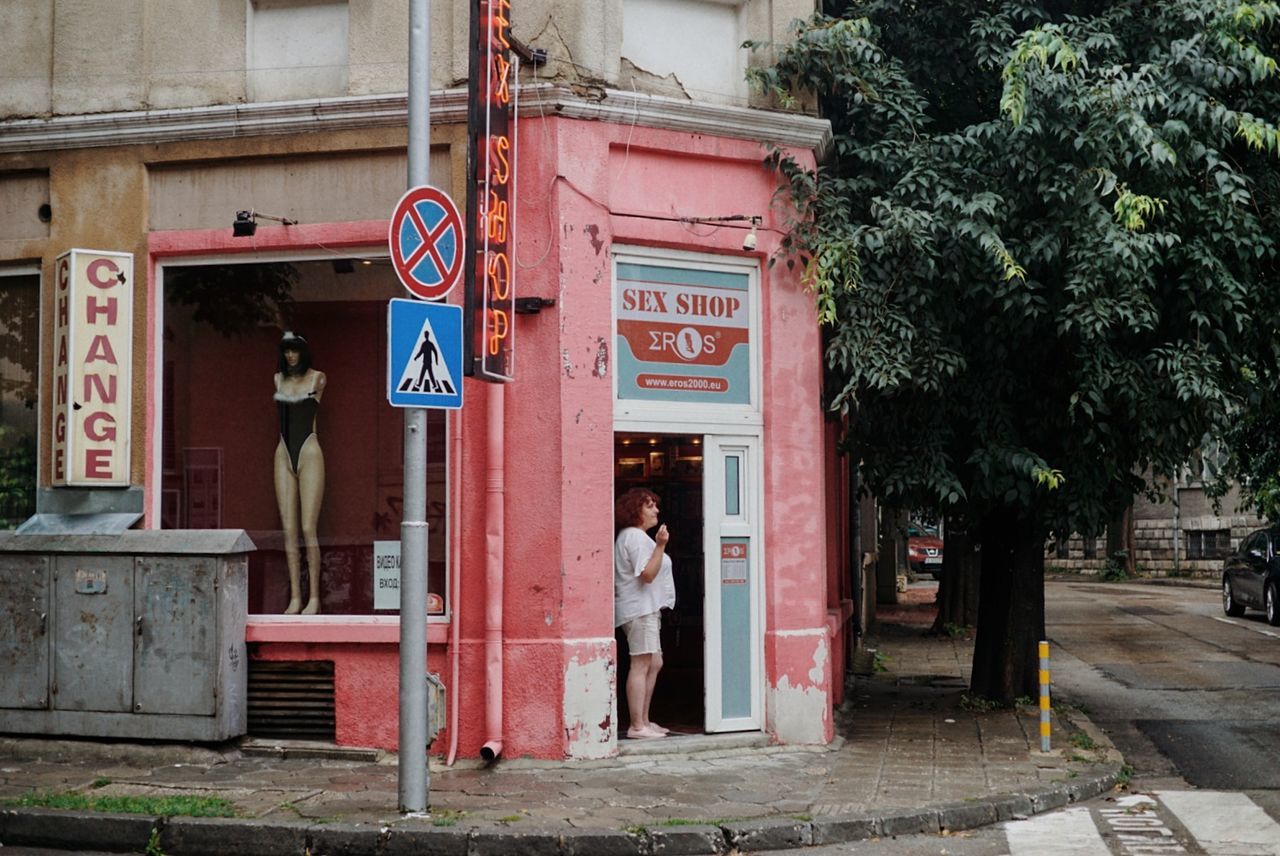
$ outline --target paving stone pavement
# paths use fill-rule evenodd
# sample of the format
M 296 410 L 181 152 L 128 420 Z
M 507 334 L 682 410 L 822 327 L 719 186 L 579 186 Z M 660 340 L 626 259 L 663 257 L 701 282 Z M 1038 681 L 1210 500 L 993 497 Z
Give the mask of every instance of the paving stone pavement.
M 1055 752 L 1039 753 L 1038 708 L 983 710 L 964 701 L 973 640 L 922 636 L 928 610 L 909 604 L 882 616 L 873 645 L 885 670 L 855 679 L 835 717 L 836 739 L 829 747 L 729 747 L 715 736 L 668 737 L 660 754 L 630 754 L 604 761 L 557 763 L 505 758 L 488 768 L 463 760 L 451 768 L 432 762 L 429 817 L 405 819 L 397 810 L 398 784 L 395 757 L 381 753 L 367 758 L 295 757 L 291 746 L 237 745 L 220 747 L 154 746 L 0 737 L 0 803 L 35 790 L 127 795 L 204 794 L 228 798 L 240 816 L 228 821 L 154 820 L 165 853 L 354 853 L 429 852 L 452 853 L 715 853 L 731 848 L 770 849 L 918 831 L 967 828 L 1091 796 L 1114 786 L 1122 759 L 1104 742 L 1095 752 L 1074 749 L 1066 737 L 1080 727 L 1097 740 L 1105 739 L 1079 714 L 1055 722 Z M 0 845 L 103 847 L 101 836 L 135 834 L 107 829 L 101 816 L 11 807 L 0 809 Z

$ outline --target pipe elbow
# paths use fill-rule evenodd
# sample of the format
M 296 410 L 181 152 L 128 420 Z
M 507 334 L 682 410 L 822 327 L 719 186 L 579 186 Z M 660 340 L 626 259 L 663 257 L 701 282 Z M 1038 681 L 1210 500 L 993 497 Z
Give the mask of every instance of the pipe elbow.
M 481 747 L 480 754 L 481 758 L 486 762 L 492 762 L 498 758 L 502 750 L 502 740 L 490 740 Z

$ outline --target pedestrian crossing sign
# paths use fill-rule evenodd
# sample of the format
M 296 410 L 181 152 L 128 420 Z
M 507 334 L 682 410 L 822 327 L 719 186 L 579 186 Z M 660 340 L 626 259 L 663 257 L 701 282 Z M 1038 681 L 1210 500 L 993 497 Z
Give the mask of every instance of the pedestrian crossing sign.
M 406 299 L 391 299 L 388 309 L 388 401 L 393 406 L 438 409 L 457 409 L 462 407 L 462 324 L 463 314 L 461 306 Z

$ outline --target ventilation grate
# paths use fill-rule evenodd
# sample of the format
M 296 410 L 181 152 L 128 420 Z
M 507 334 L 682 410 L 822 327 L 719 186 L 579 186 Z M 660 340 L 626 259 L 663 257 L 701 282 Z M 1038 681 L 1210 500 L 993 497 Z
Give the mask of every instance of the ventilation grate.
M 308 740 L 334 740 L 335 734 L 334 665 L 332 661 L 284 661 L 250 660 L 248 679 L 248 732 L 250 736 Z

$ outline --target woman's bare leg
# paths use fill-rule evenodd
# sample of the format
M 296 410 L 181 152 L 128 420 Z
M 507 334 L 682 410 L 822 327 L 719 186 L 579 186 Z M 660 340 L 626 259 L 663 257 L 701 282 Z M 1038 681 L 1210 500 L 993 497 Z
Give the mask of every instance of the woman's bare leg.
M 631 729 L 644 729 L 648 726 L 646 696 L 649 686 L 648 675 L 653 654 L 640 654 L 630 656 L 630 667 L 626 685 L 626 694 L 629 710 Z
M 656 728 L 650 717 L 650 707 L 658 675 L 663 665 L 663 658 L 660 650 L 650 655 L 650 664 L 647 672 L 643 705 L 644 721 L 650 728 Z M 665 733 L 667 729 L 658 729 Z

